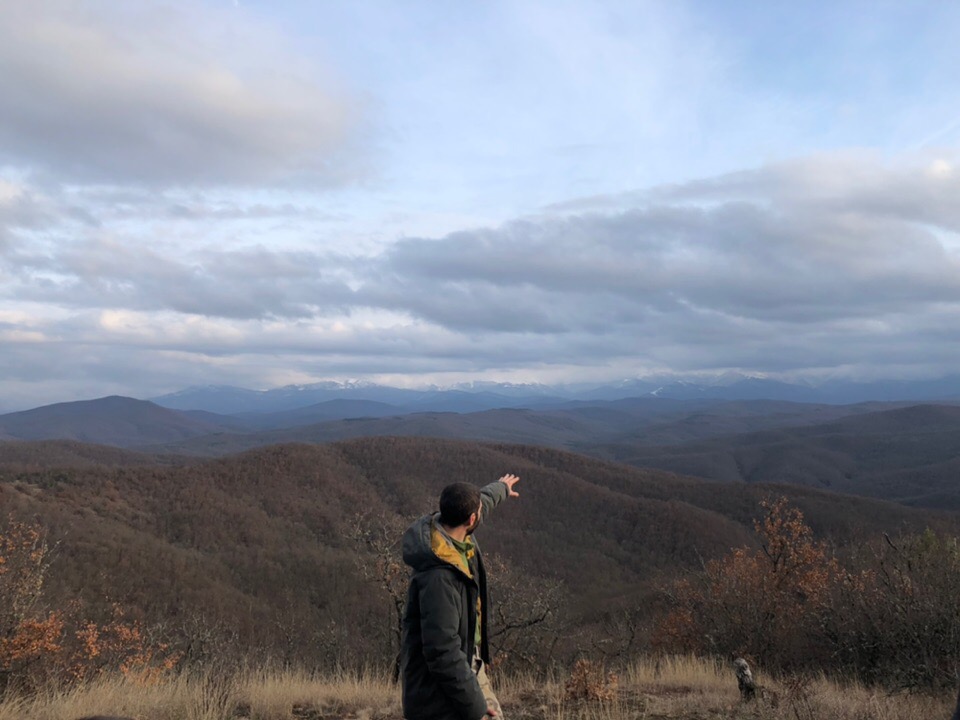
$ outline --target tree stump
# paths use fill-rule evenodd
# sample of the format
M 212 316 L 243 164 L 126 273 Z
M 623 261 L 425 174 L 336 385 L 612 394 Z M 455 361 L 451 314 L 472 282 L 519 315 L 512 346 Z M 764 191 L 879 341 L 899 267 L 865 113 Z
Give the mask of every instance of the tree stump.
M 742 701 L 748 701 L 753 700 L 756 696 L 757 686 L 753 678 L 749 665 L 745 659 L 741 658 L 736 658 L 733 663 L 740 693 Z

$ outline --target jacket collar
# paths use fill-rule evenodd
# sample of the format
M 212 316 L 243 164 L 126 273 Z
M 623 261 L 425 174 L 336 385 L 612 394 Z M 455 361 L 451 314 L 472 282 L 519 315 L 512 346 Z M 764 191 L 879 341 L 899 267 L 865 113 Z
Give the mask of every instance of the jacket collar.
M 444 530 L 435 517 L 431 521 L 430 539 L 432 552 L 440 560 L 456 568 L 470 579 L 475 579 L 469 563 L 464 562 L 464 557 L 454 545 L 454 541 Z M 467 559 L 472 559 L 475 553 L 475 548 L 472 541 L 469 541 L 469 546 L 466 552 Z

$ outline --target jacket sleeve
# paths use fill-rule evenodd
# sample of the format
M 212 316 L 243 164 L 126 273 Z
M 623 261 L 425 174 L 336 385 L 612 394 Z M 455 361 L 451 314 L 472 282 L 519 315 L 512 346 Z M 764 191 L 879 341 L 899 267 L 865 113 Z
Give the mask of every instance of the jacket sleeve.
M 438 682 L 443 692 L 455 707 L 462 720 L 481 720 L 486 715 L 487 704 L 477 678 L 461 645 L 460 622 L 462 601 L 459 589 L 446 572 L 430 572 L 420 586 L 419 595 L 423 654 L 430 673 Z
M 507 485 L 498 480 L 485 486 L 480 490 L 482 507 L 483 509 L 481 515 L 485 516 L 494 508 L 507 497 L 508 491 Z

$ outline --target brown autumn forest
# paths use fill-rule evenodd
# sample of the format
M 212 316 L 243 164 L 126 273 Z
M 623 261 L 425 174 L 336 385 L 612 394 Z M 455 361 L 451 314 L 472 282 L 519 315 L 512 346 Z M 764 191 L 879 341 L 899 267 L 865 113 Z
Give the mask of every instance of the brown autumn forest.
M 540 670 L 584 655 L 616 664 L 647 650 L 714 654 L 747 653 L 771 669 L 831 668 L 871 681 L 914 687 L 948 684 L 951 664 L 959 658 L 955 598 L 960 587 L 955 515 L 800 487 L 715 483 L 619 465 L 542 447 L 385 437 L 318 445 L 278 445 L 216 460 L 176 460 L 69 442 L 0 444 L 0 496 L 8 535 L 17 522 L 42 532 L 51 551 L 42 596 L 32 610 L 35 623 L 58 613 L 73 641 L 91 634 L 113 644 L 116 661 L 195 666 L 250 660 L 321 669 L 392 666 L 396 642 L 394 597 L 402 591 L 404 572 L 396 564 L 396 541 L 407 521 L 433 508 L 439 489 L 454 478 L 483 484 L 510 470 L 522 476 L 522 498 L 503 505 L 478 535 L 492 564 L 497 646 L 503 667 Z M 937 637 L 937 657 L 929 658 L 930 637 Z M 74 667 L 92 660 L 74 650 Z M 904 675 L 899 660 L 910 660 L 913 671 Z

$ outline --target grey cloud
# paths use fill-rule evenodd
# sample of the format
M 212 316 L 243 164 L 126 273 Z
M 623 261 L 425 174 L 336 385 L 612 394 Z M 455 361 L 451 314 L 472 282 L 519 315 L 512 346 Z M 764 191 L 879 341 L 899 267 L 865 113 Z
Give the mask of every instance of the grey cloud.
M 952 152 L 945 155 L 916 157 L 893 164 L 885 162 L 874 153 L 848 151 L 803 158 L 766 167 L 681 184 L 659 187 L 645 193 L 645 198 L 657 201 L 726 201 L 742 199 L 791 207 L 821 209 L 849 215 L 862 215 L 874 218 L 926 223 L 955 231 L 960 230 L 960 209 L 955 200 L 960 190 L 960 156 Z
M 417 373 L 551 367 L 633 367 L 695 372 L 735 369 L 795 375 L 839 368 L 953 368 L 960 331 L 960 252 L 938 182 L 949 188 L 954 179 L 941 164 L 933 175 L 924 167 L 840 171 L 834 162 L 802 168 L 800 180 L 781 166 L 650 193 L 640 206 L 617 212 L 532 218 L 492 228 L 454 233 L 438 239 L 405 238 L 372 257 L 256 249 L 183 252 L 176 257 L 100 230 L 86 229 L 85 240 L 16 255 L 17 283 L 0 288 L 8 297 L 57 304 L 64 312 L 83 313 L 85 308 L 173 312 L 135 338 L 105 334 L 93 313 L 86 329 L 74 317 L 50 334 L 93 348 L 97 343 L 177 354 L 176 363 L 189 367 L 186 357 L 227 358 L 243 367 L 265 367 L 271 357 L 302 374 Z M 232 331 L 207 335 L 176 320 L 176 313 L 225 319 Z M 909 202 L 881 211 L 874 206 L 912 183 L 919 187 Z M 342 332 L 316 332 L 316 323 L 342 319 Z M 376 318 L 368 324 L 350 319 L 372 311 Z
M 0 412 L 12 412 L 51 403 L 94 398 L 113 394 L 146 397 L 181 388 L 185 378 L 195 378 L 199 383 L 215 384 L 223 381 L 223 370 L 214 363 L 203 363 L 200 355 L 173 353 L 102 341 L 86 343 L 74 339 L 76 329 L 71 327 L 69 335 L 58 341 L 45 343 L 10 343 L 0 359 Z M 235 369 L 233 378 L 238 385 L 257 386 L 259 380 L 254 373 L 244 374 L 243 369 Z
M 648 196 L 647 192 L 632 192 L 598 195 L 575 198 L 545 205 L 542 209 L 545 213 L 552 214 L 622 211 L 624 208 L 634 206 L 645 201 Z
M 336 185 L 356 178 L 366 170 L 352 133 L 360 123 L 356 105 L 330 82 L 324 86 L 300 71 L 299 63 L 282 50 L 282 39 L 272 37 L 252 20 L 238 22 L 239 12 L 184 5 L 173 8 L 157 3 L 78 3 L 67 0 L 0 2 L 0 162 L 49 173 L 59 181 L 189 186 L 207 184 L 279 183 L 297 181 Z M 215 34 L 211 29 L 224 26 L 230 31 Z
M 784 168 L 771 168 L 769 178 L 734 176 L 724 191 L 722 179 L 670 191 L 679 204 L 658 203 L 614 214 L 593 214 L 512 222 L 500 228 L 454 233 L 438 240 L 403 239 L 373 259 L 266 250 L 205 252 L 173 259 L 127 239 L 98 234 L 86 242 L 62 247 L 57 255 L 22 260 L 55 279 L 27 296 L 90 306 L 170 310 L 222 317 L 308 317 L 359 308 L 398 310 L 456 332 L 584 333 L 603 335 L 669 318 L 679 333 L 700 312 L 772 328 L 764 323 L 815 324 L 842 318 L 869 318 L 895 312 L 920 313 L 933 304 L 960 302 L 959 254 L 945 245 L 927 213 L 897 219 L 838 204 L 837 196 L 811 197 L 796 190 L 811 183 L 790 180 Z M 883 196 L 883 178 L 873 172 L 873 193 Z M 894 189 L 905 182 L 900 174 L 890 173 L 889 183 Z M 698 188 L 710 203 L 694 205 Z M 856 181 L 846 181 L 853 194 L 862 193 Z M 731 197 L 723 202 L 714 202 L 723 191 Z M 931 192 L 931 205 L 939 206 L 939 196 Z
M 565 317 L 567 328 L 582 327 L 583 322 L 624 314 L 640 317 L 669 312 L 679 319 L 698 307 L 752 320 L 806 323 L 906 309 L 917 312 L 930 303 L 960 301 L 960 267 L 956 253 L 949 252 L 922 222 L 895 221 L 865 215 L 855 218 L 830 206 L 795 208 L 733 201 L 713 207 L 654 207 L 611 215 L 591 215 L 508 225 L 500 230 L 458 234 L 439 241 L 407 240 L 396 244 L 384 261 L 394 274 L 383 273 L 384 284 L 430 319 L 443 319 L 445 325 L 467 329 L 476 315 L 471 306 L 490 308 L 482 327 L 496 327 L 501 309 L 487 303 L 492 287 L 522 315 L 533 308 Z M 506 312 L 500 321 L 501 330 L 517 321 Z M 451 298 L 457 305 L 430 302 L 431 297 Z
M 306 202 L 277 201 L 271 202 L 233 196 L 228 199 L 214 199 L 209 195 L 223 195 L 215 190 L 207 192 L 196 189 L 186 192 L 174 189 L 158 192 L 154 190 L 97 186 L 82 186 L 73 188 L 52 187 L 48 189 L 51 208 L 56 207 L 56 217 L 62 220 L 74 220 L 92 227 L 104 226 L 117 221 L 154 221 L 175 220 L 190 223 L 201 222 L 246 221 L 289 219 L 313 222 L 335 222 L 344 220 L 346 216 L 325 212 Z
M 698 187 L 711 202 L 722 192 L 722 179 L 671 191 L 681 204 L 660 203 L 613 214 L 594 214 L 512 222 L 500 228 L 455 233 L 438 240 L 404 239 L 372 259 L 270 251 L 211 252 L 173 259 L 127 239 L 112 239 L 107 235 L 61 248 L 58 254 L 23 261 L 60 278 L 28 295 L 90 306 L 162 309 L 225 317 L 304 317 L 359 308 L 399 310 L 457 332 L 612 333 L 668 318 L 681 330 L 699 311 L 756 323 L 818 324 L 840 318 L 868 318 L 892 312 L 922 313 L 927 305 L 960 302 L 958 254 L 944 245 L 928 215 L 899 219 L 837 205 L 837 197 L 813 198 L 799 194 L 782 168 L 772 168 L 768 179 L 731 177 L 728 201 L 693 205 Z M 889 184 L 899 188 L 904 179 L 893 173 Z M 873 180 L 875 194 L 883 195 L 882 181 Z
M 30 192 L 11 189 L 7 197 L 0 196 L 0 225 L 8 228 L 35 229 L 50 224 L 54 219 L 54 215 L 48 204 Z M 0 194 L 4 188 L 0 186 Z
M 275 317 L 300 318 L 349 307 L 352 292 L 342 279 L 320 267 L 321 258 L 310 253 L 276 252 L 261 250 L 206 252 L 189 259 L 171 259 L 150 248 L 128 241 L 102 236 L 63 248 L 55 255 L 25 253 L 18 256 L 20 283 L 5 288 L 7 299 L 28 300 L 77 307 L 166 311 L 238 319 Z
M 313 208 L 299 206 L 292 203 L 286 203 L 270 205 L 262 203 L 256 203 L 246 206 L 234 203 L 215 204 L 189 203 L 191 204 L 175 203 L 167 207 L 164 214 L 172 218 L 184 220 L 252 220 L 278 218 L 299 218 L 320 221 L 330 221 L 342 219 L 336 215 L 320 212 Z
M 380 328 L 357 328 L 348 333 L 318 334 L 309 327 L 296 324 L 267 326 L 254 322 L 232 324 L 226 337 L 218 337 L 203 327 L 177 326 L 174 333 L 161 321 L 149 321 L 133 333 L 105 331 L 97 313 L 83 312 L 58 321 L 35 322 L 30 330 L 48 339 L 42 342 L 14 342 L 0 358 L 0 388 L 33 385 L 39 393 L 45 379 L 83 384 L 85 396 L 122 392 L 121 387 L 139 386 L 141 395 L 178 389 L 185 383 L 232 383 L 257 387 L 256 373 L 277 368 L 277 356 L 281 357 L 284 371 L 336 376 L 387 373 L 425 373 L 449 371 L 483 371 L 491 365 L 540 366 L 544 352 L 564 356 L 567 342 L 558 338 L 532 338 L 527 343 L 520 337 L 465 338 L 416 324 L 397 327 L 387 334 Z M 49 385 L 62 394 L 62 387 L 53 381 Z M 579 355 L 574 361 L 584 361 L 587 355 Z
M 26 189 L 6 182 L 0 177 L 0 259 L 8 252 L 17 237 L 24 233 L 49 227 L 58 223 L 57 212 L 47 200 Z

